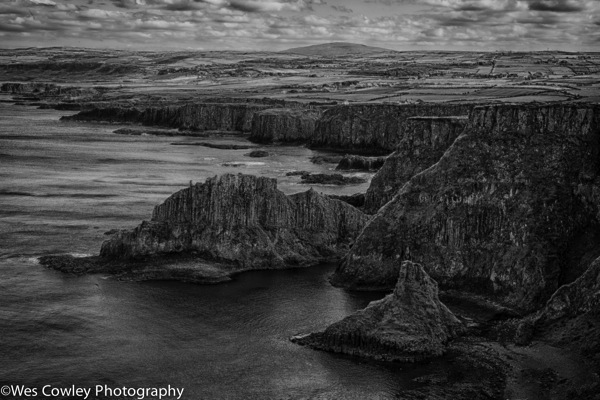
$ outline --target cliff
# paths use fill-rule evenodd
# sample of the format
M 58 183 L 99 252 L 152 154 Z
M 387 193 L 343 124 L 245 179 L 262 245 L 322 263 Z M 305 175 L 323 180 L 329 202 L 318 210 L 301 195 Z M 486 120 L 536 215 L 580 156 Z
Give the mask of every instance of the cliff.
M 303 142 L 308 141 L 314 132 L 316 123 L 321 114 L 320 110 L 284 109 L 269 109 L 261 111 L 255 113 L 252 119 L 250 140 L 256 142 L 262 143 L 279 142 Z
M 468 115 L 474 105 L 469 104 L 423 104 L 415 105 L 405 104 L 401 105 L 383 104 L 353 104 L 332 107 L 324 111 L 323 115 L 317 122 L 314 134 L 309 144 L 315 148 L 330 148 L 358 153 L 374 153 L 385 154 L 393 152 L 405 136 L 410 123 L 409 118 L 417 116 L 453 116 Z
M 599 128 L 599 106 L 583 104 L 560 105 L 505 105 L 478 107 L 474 110 L 464 131 L 454 142 L 437 163 L 410 179 L 390 202 L 385 205 L 364 229 L 332 278 L 332 283 L 354 289 L 387 289 L 394 286 L 400 260 L 411 260 L 422 264 L 426 271 L 444 287 L 482 293 L 498 299 L 507 305 L 528 310 L 541 306 L 559 286 L 573 281 L 582 274 L 591 257 L 598 256 L 600 232 L 598 217 Z
M 365 211 L 374 213 L 391 199 L 402 186 L 415 175 L 435 164 L 463 130 L 468 120 L 466 116 L 451 116 L 447 117 L 408 117 L 405 133 L 394 152 L 386 159 L 384 164 L 373 178 L 365 197 Z
M 70 100 L 74 98 L 79 98 L 83 97 L 88 98 L 92 98 L 97 96 L 107 89 L 103 87 L 80 87 L 64 86 L 51 83 L 37 82 L 18 83 L 10 82 L 1 84 L 0 88 L 0 92 L 23 95 L 34 95 L 37 97 L 50 98 L 54 100 L 59 98 L 65 100 Z
M 412 362 L 444 354 L 446 342 L 462 330 L 462 324 L 446 306 L 439 301 L 437 283 L 426 274 L 420 265 L 405 260 L 401 265 L 397 284 L 393 292 L 381 300 L 370 303 L 367 307 L 330 326 L 323 332 L 292 338 L 295 342 L 319 349 L 381 360 Z
M 247 104 L 241 103 L 202 103 L 177 106 L 151 107 L 143 109 L 119 106 L 92 109 L 83 111 L 75 115 L 60 118 L 64 120 L 91 121 L 104 121 L 124 123 L 140 123 L 146 125 L 154 125 L 177 128 L 185 130 L 215 130 L 248 132 L 251 128 L 252 118 L 255 113 L 270 106 L 251 103 Z
M 229 174 L 209 179 L 174 194 L 162 204 L 155 207 L 151 220 L 144 222 L 133 230 L 119 232 L 101 246 L 100 256 L 105 259 L 134 259 L 146 256 L 174 253 L 193 253 L 205 259 L 233 263 L 245 269 L 256 268 L 275 268 L 291 265 L 313 264 L 322 259 L 339 256 L 346 250 L 367 221 L 367 216 L 348 204 L 311 191 L 288 196 L 278 190 L 276 180 L 269 178 Z
M 255 113 L 268 107 L 269 106 L 258 104 L 240 104 L 214 103 L 212 104 L 192 104 L 181 106 L 154 108 L 149 108 L 145 110 L 141 118 L 141 122 L 146 125 L 157 125 L 175 127 L 182 129 L 199 130 L 213 130 L 236 131 L 247 132 L 251 130 L 252 118 Z
M 0 87 L 0 92 L 15 94 L 31 93 L 35 93 L 55 91 L 60 87 L 55 84 L 44 83 L 38 82 L 18 83 L 10 82 L 5 82 Z

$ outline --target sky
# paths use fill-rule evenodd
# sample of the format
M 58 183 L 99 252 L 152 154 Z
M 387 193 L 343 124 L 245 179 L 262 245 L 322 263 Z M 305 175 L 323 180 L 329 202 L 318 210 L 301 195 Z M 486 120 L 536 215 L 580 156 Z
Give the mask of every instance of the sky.
M 600 0 L 72 0 L 0 0 L 0 48 L 61 46 L 145 50 L 260 50 L 275 51 L 300 46 L 343 41 L 400 50 L 465 50 L 486 51 L 505 50 L 522 51 L 541 50 L 600 51 Z

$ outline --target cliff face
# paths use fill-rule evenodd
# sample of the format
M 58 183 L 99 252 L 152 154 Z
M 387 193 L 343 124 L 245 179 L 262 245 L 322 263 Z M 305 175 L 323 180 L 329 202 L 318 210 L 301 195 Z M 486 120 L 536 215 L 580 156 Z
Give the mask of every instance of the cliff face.
M 59 86 L 54 84 L 42 83 L 37 82 L 21 83 L 16 83 L 9 82 L 3 83 L 0 87 L 0 92 L 10 93 L 14 94 L 31 93 L 45 92 L 57 90 Z
M 365 228 L 335 273 L 332 283 L 352 288 L 390 288 L 394 286 L 399 261 L 409 259 L 422 264 L 427 272 L 443 286 L 481 292 L 497 297 L 508 305 L 529 309 L 539 306 L 562 284 L 573 281 L 582 273 L 591 257 L 597 257 L 600 226 L 598 219 L 599 167 L 599 110 L 597 106 L 579 105 L 506 105 L 479 107 L 474 110 L 464 131 L 436 164 L 410 179 L 390 202 L 384 206 Z
M 176 107 L 149 108 L 144 111 L 140 121 L 146 125 L 157 125 L 181 128 L 195 130 L 213 130 L 236 131 L 248 132 L 251 128 L 253 114 L 268 107 L 267 106 L 258 104 L 224 104 L 216 103 L 214 104 L 193 104 Z
M 381 300 L 370 303 L 367 307 L 330 326 L 323 332 L 292 338 L 300 344 L 305 344 L 318 349 L 390 361 L 407 361 L 412 362 L 443 354 L 446 342 L 462 330 L 462 324 L 446 306 L 439 301 L 437 283 L 426 274 L 420 265 L 405 260 L 401 265 L 397 284 L 393 292 Z
M 363 152 L 379 153 L 383 154 L 393 152 L 405 135 L 410 123 L 409 118 L 417 116 L 453 116 L 468 115 L 473 106 L 468 104 L 449 105 L 442 104 L 404 105 L 374 104 L 353 104 L 333 107 L 325 111 L 322 117 L 317 122 L 315 133 L 310 142 L 311 147 L 335 148 Z
M 324 258 L 341 255 L 355 238 L 366 222 L 367 216 L 350 205 L 312 191 L 287 196 L 278 190 L 275 179 L 242 175 L 227 175 L 212 178 L 176 193 L 155 208 L 151 220 L 130 231 L 121 231 L 102 245 L 100 256 L 109 259 L 133 259 L 149 255 L 180 252 L 195 253 L 207 259 L 233 262 L 244 268 L 273 268 L 291 265 L 314 263 Z
M 0 92 L 15 94 L 35 94 L 36 96 L 49 97 L 60 97 L 68 99 L 70 97 L 92 97 L 96 96 L 104 90 L 104 88 L 84 87 L 78 87 L 64 86 L 48 83 L 39 82 L 17 83 L 7 82 L 9 83 L 3 83 L 0 87 Z
M 136 108 L 118 107 L 95 108 L 81 112 L 73 116 L 61 118 L 66 120 L 101 121 L 128 123 L 141 123 L 145 125 L 154 125 L 194 130 L 208 130 L 241 131 L 246 132 L 251 130 L 252 117 L 255 113 L 268 107 L 260 104 L 226 103 L 192 104 L 181 106 L 152 107 L 141 110 Z
M 365 197 L 365 211 L 374 213 L 392 198 L 401 187 L 415 175 L 435 164 L 463 130 L 467 122 L 467 117 L 412 117 L 408 119 L 404 136 L 393 153 L 387 158 L 383 166 L 373 178 Z
M 314 133 L 316 122 L 322 113 L 318 110 L 280 109 L 267 109 L 254 114 L 252 121 L 250 140 L 261 143 L 280 142 L 294 142 L 307 141 Z

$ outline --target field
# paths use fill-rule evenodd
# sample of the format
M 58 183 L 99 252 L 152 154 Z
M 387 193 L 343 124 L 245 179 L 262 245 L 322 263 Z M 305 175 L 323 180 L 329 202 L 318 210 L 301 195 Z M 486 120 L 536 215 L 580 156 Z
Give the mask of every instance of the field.
M 548 52 L 525 53 L 437 52 L 387 52 L 330 56 L 307 56 L 299 54 L 258 52 L 135 52 L 66 48 L 4 50 L 0 56 L 0 80 L 6 82 L 50 82 L 81 87 L 108 87 L 105 100 L 126 100 L 134 102 L 186 101 L 207 98 L 261 98 L 284 99 L 302 102 L 390 102 L 395 103 L 471 101 L 475 102 L 574 101 L 600 101 L 600 53 L 570 53 Z

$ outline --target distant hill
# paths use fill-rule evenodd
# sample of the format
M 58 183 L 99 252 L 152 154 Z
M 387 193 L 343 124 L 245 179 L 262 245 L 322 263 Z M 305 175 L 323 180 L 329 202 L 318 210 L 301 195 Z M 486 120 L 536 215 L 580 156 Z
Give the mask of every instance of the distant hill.
M 366 55 L 371 54 L 385 52 L 392 52 L 393 50 L 377 47 L 373 47 L 360 44 L 341 42 L 333 42 L 329 43 L 293 48 L 281 52 L 284 53 L 291 53 L 309 56 L 340 56 L 352 54 Z

